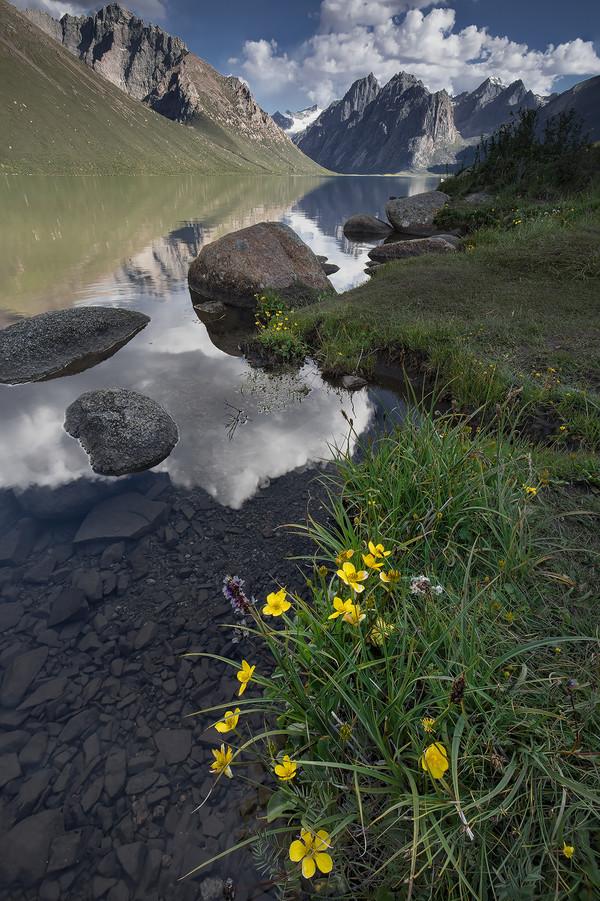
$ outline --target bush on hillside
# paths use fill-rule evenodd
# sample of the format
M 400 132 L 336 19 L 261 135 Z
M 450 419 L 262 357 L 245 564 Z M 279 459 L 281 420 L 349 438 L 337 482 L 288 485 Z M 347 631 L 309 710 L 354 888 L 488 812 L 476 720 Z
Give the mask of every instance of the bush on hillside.
M 483 190 L 493 193 L 505 193 L 533 197 L 549 198 L 586 189 L 600 172 L 600 148 L 591 145 L 583 131 L 582 121 L 573 109 L 550 119 L 540 132 L 539 110 L 523 110 L 489 137 L 483 139 L 477 148 L 474 161 L 470 168 L 443 182 L 443 191 L 459 197 L 474 191 Z

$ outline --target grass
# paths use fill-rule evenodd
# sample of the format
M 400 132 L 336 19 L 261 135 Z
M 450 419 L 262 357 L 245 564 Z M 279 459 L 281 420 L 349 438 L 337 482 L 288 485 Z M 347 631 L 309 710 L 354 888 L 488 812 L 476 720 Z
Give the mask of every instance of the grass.
M 233 752 L 234 778 L 258 752 L 273 775 L 265 829 L 252 839 L 284 898 L 301 889 L 300 865 L 290 860 L 288 849 L 300 829 L 328 832 L 333 871 L 326 880 L 318 873 L 303 885 L 310 897 L 366 899 L 593 899 L 600 885 L 598 865 L 598 632 L 589 619 L 589 591 L 575 561 L 595 567 L 598 559 L 576 544 L 565 558 L 566 535 L 553 528 L 555 489 L 535 467 L 529 449 L 503 427 L 475 429 L 459 416 L 424 413 L 365 449 L 359 461 L 340 451 L 325 523 L 310 521 L 305 529 L 315 544 L 314 573 L 302 597 L 290 597 L 291 607 L 276 619 L 254 609 L 251 631 L 264 640 L 274 659 L 273 675 L 256 672 L 240 705 L 240 727 L 227 738 Z M 351 562 L 368 573 L 356 595 L 340 579 L 338 554 L 352 551 Z M 278 782 L 274 770 L 286 753 L 297 766 L 294 778 Z M 429 769 L 423 755 L 434 743 L 447 764 L 444 772 Z M 350 616 L 330 620 L 334 598 L 351 599 Z M 245 724 L 245 714 L 262 711 L 266 729 L 256 732 Z M 383 583 L 378 573 L 400 572 L 395 583 Z M 370 559 L 368 541 L 383 545 Z
M 233 133 L 213 123 L 208 127 L 190 127 L 170 121 L 131 98 L 76 59 L 63 47 L 40 31 L 5 0 L 0 0 L 0 82 L 3 88 L 0 108 L 0 174 L 117 174 L 248 173 L 316 174 L 323 171 L 291 144 L 275 145 L 241 140 Z
M 513 217 L 522 220 L 508 228 L 481 228 L 466 239 L 466 252 L 398 261 L 379 268 L 370 282 L 334 299 L 297 312 L 296 317 L 316 359 L 330 373 L 359 372 L 370 375 L 381 357 L 436 376 L 442 384 L 448 384 L 455 404 L 464 409 L 510 402 L 515 410 L 527 410 L 529 431 L 549 444 L 559 444 L 576 456 L 563 456 L 561 465 L 594 477 L 600 443 L 600 215 L 597 195 L 563 203 L 560 215 L 550 212 L 557 207 L 538 206 L 536 217 Z

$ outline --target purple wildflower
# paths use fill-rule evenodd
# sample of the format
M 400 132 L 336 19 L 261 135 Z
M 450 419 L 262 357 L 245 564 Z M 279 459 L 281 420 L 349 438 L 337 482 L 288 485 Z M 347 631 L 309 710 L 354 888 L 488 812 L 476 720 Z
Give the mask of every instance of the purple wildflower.
M 229 601 L 235 614 L 239 617 L 243 617 L 249 614 L 255 598 L 249 599 L 243 589 L 245 582 L 240 577 L 226 575 L 223 581 L 223 594 Z

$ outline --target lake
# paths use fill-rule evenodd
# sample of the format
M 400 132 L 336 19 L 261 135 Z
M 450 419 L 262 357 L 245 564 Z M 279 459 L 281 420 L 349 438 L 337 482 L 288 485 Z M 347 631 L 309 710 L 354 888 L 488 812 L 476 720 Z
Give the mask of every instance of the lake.
M 364 282 L 369 244 L 350 242 L 343 236 L 343 221 L 357 211 L 383 217 L 386 198 L 430 190 L 437 178 L 148 177 L 24 178 L 0 180 L 0 328 L 46 310 L 90 304 L 127 307 L 147 314 L 152 322 L 114 356 L 77 375 L 0 389 L 0 661 L 5 674 L 0 688 L 1 831 L 21 830 L 30 853 L 13 863 L 21 898 L 133 898 L 135 885 L 148 898 L 192 899 L 222 896 L 222 880 L 233 879 L 240 899 L 271 897 L 268 881 L 255 871 L 247 852 L 228 858 L 189 881 L 177 881 L 182 874 L 254 831 L 272 779 L 256 762 L 226 786 L 223 779 L 199 811 L 195 810 L 214 786 L 209 770 L 216 715 L 188 715 L 232 698 L 236 679 L 228 666 L 180 656 L 189 651 L 262 661 L 260 648 L 222 628 L 232 617 L 220 588 L 227 573 L 242 576 L 259 599 L 277 583 L 301 591 L 305 577 L 295 558 L 311 552 L 302 535 L 291 535 L 280 527 L 321 513 L 326 490 L 317 477 L 337 446 L 354 452 L 357 436 L 376 434 L 385 419 L 402 416 L 402 404 L 392 392 L 375 386 L 351 393 L 327 385 L 311 361 L 297 372 L 276 375 L 248 365 L 239 349 L 240 330 L 235 316 L 203 323 L 192 305 L 187 284 L 188 266 L 206 242 L 264 219 L 286 222 L 311 248 L 341 268 L 330 280 L 340 292 Z M 181 439 L 169 457 L 151 472 L 116 480 L 94 477 L 83 449 L 63 429 L 65 409 L 84 391 L 117 386 L 136 389 L 162 403 L 178 424 Z M 232 413 L 240 412 L 238 428 L 231 428 Z M 354 421 L 352 436 L 343 412 Z

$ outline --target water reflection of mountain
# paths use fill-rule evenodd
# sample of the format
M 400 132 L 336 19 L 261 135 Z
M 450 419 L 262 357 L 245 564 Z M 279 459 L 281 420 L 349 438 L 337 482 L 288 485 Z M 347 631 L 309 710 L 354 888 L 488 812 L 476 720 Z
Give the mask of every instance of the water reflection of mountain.
M 264 176 L 164 177 L 113 177 L 59 178 L 29 176 L 0 179 L 0 247 L 0 309 L 4 325 L 20 314 L 32 315 L 47 309 L 62 308 L 80 300 L 84 288 L 104 281 L 126 262 L 132 260 L 183 222 L 201 223 L 206 232 L 216 236 L 260 220 L 280 218 L 293 203 L 322 180 L 309 177 Z M 159 272 L 162 249 L 150 268 L 151 273 Z

